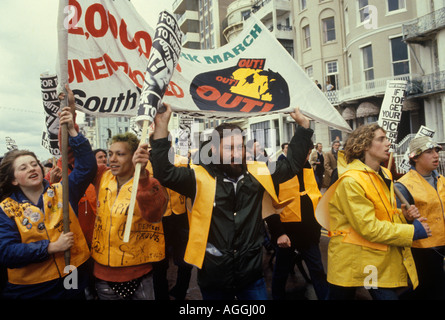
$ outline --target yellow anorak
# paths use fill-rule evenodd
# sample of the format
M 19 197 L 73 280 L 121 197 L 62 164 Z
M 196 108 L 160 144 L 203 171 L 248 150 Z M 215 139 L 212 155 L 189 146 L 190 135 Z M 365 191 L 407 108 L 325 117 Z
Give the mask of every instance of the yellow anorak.
M 335 285 L 347 287 L 361 287 L 369 285 L 370 269 L 374 271 L 372 285 L 384 288 L 408 286 L 408 275 L 414 287 L 418 284 L 417 275 L 410 248 L 414 233 L 414 225 L 407 224 L 400 209 L 397 209 L 391 174 L 387 169 L 381 167 L 383 176 L 391 182 L 389 188 L 381 175 L 359 160 L 355 160 L 339 171 L 339 179 L 327 192 L 316 211 L 321 211 L 323 206 L 328 207 L 329 218 L 328 229 L 332 237 L 328 249 L 328 271 L 327 278 L 329 282 Z M 317 212 L 317 219 L 321 213 Z

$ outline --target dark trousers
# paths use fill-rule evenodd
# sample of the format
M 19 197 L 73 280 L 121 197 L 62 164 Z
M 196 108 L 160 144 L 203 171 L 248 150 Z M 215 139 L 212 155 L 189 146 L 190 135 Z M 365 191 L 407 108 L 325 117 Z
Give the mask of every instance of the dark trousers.
M 232 300 L 236 299 L 241 300 L 268 300 L 267 289 L 266 284 L 264 278 L 261 278 L 244 288 L 233 292 L 227 292 L 221 289 L 205 289 L 201 288 L 203 300 Z
M 297 249 L 301 255 L 308 269 L 309 273 L 314 289 L 319 300 L 325 300 L 328 292 L 328 284 L 326 280 L 326 275 L 323 267 L 320 250 L 318 243 L 314 243 L 307 246 Z M 285 288 L 289 272 L 294 265 L 295 259 L 295 248 L 291 247 L 292 248 L 277 248 L 276 255 L 276 259 L 273 273 L 272 284 L 272 295 L 274 300 L 281 300 L 285 299 Z
M 318 188 L 321 189 L 323 186 L 323 182 L 324 176 L 323 172 L 319 172 L 315 171 L 314 173 Z
M 0 298 L 2 297 L 2 293 L 4 288 L 5 288 L 7 281 L 8 277 L 7 276 L 7 269 L 5 267 L 1 266 L 0 267 Z
M 356 291 L 358 287 L 346 287 L 338 286 L 330 284 L 329 287 L 329 291 L 328 300 L 354 300 Z M 398 300 L 399 298 L 396 289 L 390 288 L 379 288 L 377 289 L 369 289 L 368 291 L 373 299 L 374 300 Z
M 163 225 L 165 241 L 166 258 L 159 262 L 153 263 L 153 281 L 155 296 L 155 300 L 169 300 L 169 295 L 171 295 L 177 300 L 184 300 L 189 286 L 192 270 L 192 266 L 184 261 L 184 256 L 188 238 L 188 219 L 187 214 L 176 215 L 172 214 L 171 216 L 164 217 L 162 221 Z M 169 267 L 169 262 L 172 257 L 174 263 L 178 268 L 175 286 L 169 292 L 169 288 L 167 276 L 167 271 Z
M 414 291 L 411 289 L 402 295 L 401 294 L 401 299 L 412 299 L 419 300 L 426 299 L 431 300 L 438 299 L 442 300 L 445 299 L 445 284 L 444 261 L 445 247 L 438 247 L 436 248 L 411 248 L 417 271 L 419 281 L 419 285 Z

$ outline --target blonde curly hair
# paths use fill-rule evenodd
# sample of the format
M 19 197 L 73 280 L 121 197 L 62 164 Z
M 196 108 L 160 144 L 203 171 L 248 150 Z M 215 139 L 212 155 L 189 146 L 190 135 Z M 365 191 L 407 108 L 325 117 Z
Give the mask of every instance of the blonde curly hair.
M 375 132 L 380 129 L 386 134 L 386 131 L 380 126 L 376 122 L 371 124 L 361 126 L 352 132 L 348 138 L 345 145 L 344 150 L 345 157 L 348 164 L 352 162 L 353 160 L 358 159 L 364 163 L 365 157 L 365 151 L 370 147 L 375 136 Z

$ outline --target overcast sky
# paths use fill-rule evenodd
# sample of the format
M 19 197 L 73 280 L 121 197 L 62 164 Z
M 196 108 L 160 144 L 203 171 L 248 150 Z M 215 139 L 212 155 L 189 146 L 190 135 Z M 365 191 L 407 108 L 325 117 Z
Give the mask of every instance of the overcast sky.
M 6 152 L 6 137 L 13 138 L 20 149 L 25 149 L 35 152 L 41 162 L 52 156 L 41 145 L 41 138 L 45 119 L 40 88 L 40 74 L 47 72 L 53 75 L 56 71 L 57 43 L 57 14 L 59 1 L 55 0 L 0 0 L 0 156 Z M 173 0 L 130 0 L 141 16 L 155 29 L 159 12 L 166 8 L 170 10 Z

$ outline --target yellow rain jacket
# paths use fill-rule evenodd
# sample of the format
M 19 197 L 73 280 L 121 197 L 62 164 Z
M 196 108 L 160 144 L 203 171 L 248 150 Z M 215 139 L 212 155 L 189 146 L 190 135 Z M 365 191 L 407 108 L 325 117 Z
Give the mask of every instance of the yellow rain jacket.
M 420 215 L 427 218 L 427 222 L 431 228 L 432 236 L 428 238 L 414 241 L 412 247 L 421 248 L 428 248 L 445 245 L 445 221 L 444 214 L 445 186 L 444 177 L 439 174 L 437 181 L 437 191 L 415 170 L 411 170 L 397 181 L 405 186 L 413 198 L 415 206 L 419 209 Z
M 141 215 L 138 202 L 135 203 L 134 214 L 129 242 L 127 243 L 123 242 L 123 234 L 127 218 L 127 214 L 133 181 L 133 177 L 128 181 L 118 191 L 117 184 L 117 179 L 110 171 L 106 171 L 101 178 L 101 186 L 97 198 L 98 202 L 97 213 L 93 236 L 92 255 L 93 259 L 98 263 L 105 266 L 116 267 L 124 267 L 140 265 L 145 263 L 161 261 L 165 256 L 165 242 L 162 224 L 161 222 L 153 223 L 146 221 Z
M 369 285 L 370 270 L 376 271 L 372 285 L 384 288 L 407 286 L 409 276 L 415 288 L 418 284 L 417 274 L 410 248 L 414 233 L 414 226 L 406 223 L 401 210 L 397 209 L 392 181 L 389 189 L 384 180 L 379 174 L 359 160 L 354 160 L 343 170 L 339 170 L 340 178 L 324 195 L 317 209 L 316 216 L 319 221 L 324 222 L 320 212 L 327 208 L 330 223 L 320 223 L 330 231 L 331 238 L 328 249 L 328 268 L 327 281 L 335 285 L 349 287 L 361 287 Z M 392 180 L 390 172 L 382 167 L 383 174 L 387 179 Z
M 164 218 L 173 214 L 178 215 L 187 213 L 186 206 L 186 197 L 170 189 L 166 188 L 166 190 L 169 196 L 169 201 L 166 212 L 165 211 Z M 179 155 L 175 155 L 175 161 L 174 165 L 178 167 L 187 167 L 188 163 L 188 159 L 185 157 Z
M 28 202 L 24 203 L 20 203 L 15 200 L 8 198 L 1 202 L 0 206 L 7 216 L 15 221 L 23 243 L 31 243 L 43 240 L 47 240 L 54 242 L 58 239 L 63 232 L 63 224 L 62 187 L 62 183 L 57 183 L 48 188 L 43 195 L 43 203 L 46 204 L 43 211 L 38 207 Z M 41 283 L 63 277 L 65 274 L 65 267 L 64 252 L 59 252 L 54 254 L 50 258 L 38 263 L 32 263 L 19 268 L 8 269 L 8 281 L 13 284 L 22 285 L 28 285 Z M 77 218 L 70 205 L 69 208 L 70 229 L 74 234 L 74 243 L 70 250 L 71 254 L 70 264 L 77 268 L 83 264 L 90 256 L 89 249 Z

